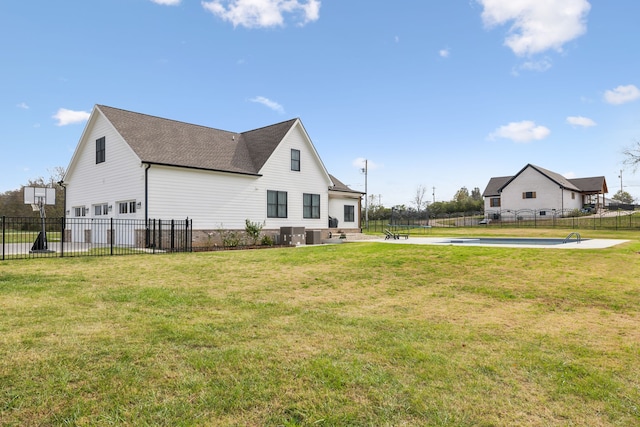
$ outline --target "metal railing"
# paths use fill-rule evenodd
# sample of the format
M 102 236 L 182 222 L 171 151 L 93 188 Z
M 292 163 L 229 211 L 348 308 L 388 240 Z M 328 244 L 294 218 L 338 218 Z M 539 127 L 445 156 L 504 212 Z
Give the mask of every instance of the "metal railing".
M 477 227 L 500 228 L 552 228 L 575 229 L 608 230 L 640 230 L 640 211 L 635 211 L 616 209 L 601 209 L 597 211 L 570 209 L 565 210 L 545 209 L 532 210 L 528 209 L 521 210 L 494 210 L 482 212 L 467 212 L 447 213 L 418 218 L 396 215 L 392 217 L 376 219 L 369 218 L 368 229 L 363 222 L 362 227 L 364 231 L 383 233 L 384 229 L 396 228 L 409 230 L 413 233 L 420 234 L 427 234 L 431 228 L 441 228 Z
M 187 252 L 192 251 L 192 220 L 164 220 L 156 219 L 142 220 L 130 219 L 62 218 L 6 217 L 1 216 L 0 260 L 28 258 L 53 257 L 102 256 L 124 255 L 150 253 Z

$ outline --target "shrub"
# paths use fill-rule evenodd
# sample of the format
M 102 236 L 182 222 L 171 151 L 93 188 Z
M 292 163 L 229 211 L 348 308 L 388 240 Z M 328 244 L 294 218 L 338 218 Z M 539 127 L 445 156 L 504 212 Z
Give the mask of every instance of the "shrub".
M 272 246 L 274 245 L 274 241 L 272 237 L 268 235 L 263 235 L 261 240 L 261 244 L 267 246 Z
M 246 219 L 245 224 L 245 231 L 248 237 L 252 240 L 252 245 L 256 245 L 260 238 L 260 237 L 264 223 L 261 224 L 256 222 L 256 223 L 252 222 L 248 219 Z

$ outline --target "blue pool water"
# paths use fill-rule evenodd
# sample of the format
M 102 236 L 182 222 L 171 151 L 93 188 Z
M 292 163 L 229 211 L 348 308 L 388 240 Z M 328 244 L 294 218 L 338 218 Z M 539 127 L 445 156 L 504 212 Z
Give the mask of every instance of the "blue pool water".
M 560 245 L 565 243 L 565 239 L 559 238 L 450 238 L 443 241 L 442 243 L 460 244 L 479 244 L 483 245 L 490 244 L 499 244 L 503 245 L 507 244 L 514 245 Z M 577 239 L 573 238 L 566 243 L 575 243 Z M 590 239 L 582 239 L 583 242 Z

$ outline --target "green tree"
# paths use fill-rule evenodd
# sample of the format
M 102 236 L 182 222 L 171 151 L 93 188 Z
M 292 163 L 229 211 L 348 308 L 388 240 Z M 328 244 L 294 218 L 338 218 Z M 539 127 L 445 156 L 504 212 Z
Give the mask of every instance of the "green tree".
M 633 204 L 634 200 L 632 196 L 628 192 L 621 190 L 619 190 L 613 197 L 612 195 L 612 200 L 618 201 L 618 202 L 626 204 Z
M 33 211 L 32 206 L 24 204 L 24 187 L 47 187 L 56 189 L 56 198 L 55 205 L 45 207 L 46 216 L 51 218 L 64 216 L 64 188 L 58 184 L 65 174 L 65 169 L 62 167 L 56 167 L 49 171 L 50 177 L 46 180 L 42 177 L 29 180 L 25 185 L 18 189 L 14 190 L 10 190 L 0 194 L 0 216 L 23 217 L 39 216 L 39 213 Z

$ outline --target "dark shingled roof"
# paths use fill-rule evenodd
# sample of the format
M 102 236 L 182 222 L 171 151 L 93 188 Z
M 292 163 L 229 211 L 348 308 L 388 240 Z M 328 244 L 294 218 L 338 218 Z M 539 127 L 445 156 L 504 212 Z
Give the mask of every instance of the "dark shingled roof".
M 329 191 L 330 190 L 355 193 L 360 194 L 365 194 L 361 192 L 354 190 L 350 188 L 335 177 L 333 175 L 329 174 L 330 178 L 333 183 L 333 186 L 329 187 Z
M 581 178 L 575 179 L 570 179 L 570 181 L 584 193 L 590 193 L 595 194 L 604 193 L 608 193 L 608 189 L 606 183 L 605 176 L 600 176 L 598 177 Z
M 499 190 L 501 190 L 504 185 L 514 177 L 510 176 L 507 176 L 505 177 L 497 177 L 491 178 L 484 191 L 482 195 L 484 197 L 498 196 L 500 194 Z
M 102 112 L 142 161 L 147 163 L 248 174 L 257 174 L 278 145 L 297 120 L 293 119 L 269 126 L 241 133 L 235 133 L 128 111 L 102 105 L 97 105 L 98 110 Z

